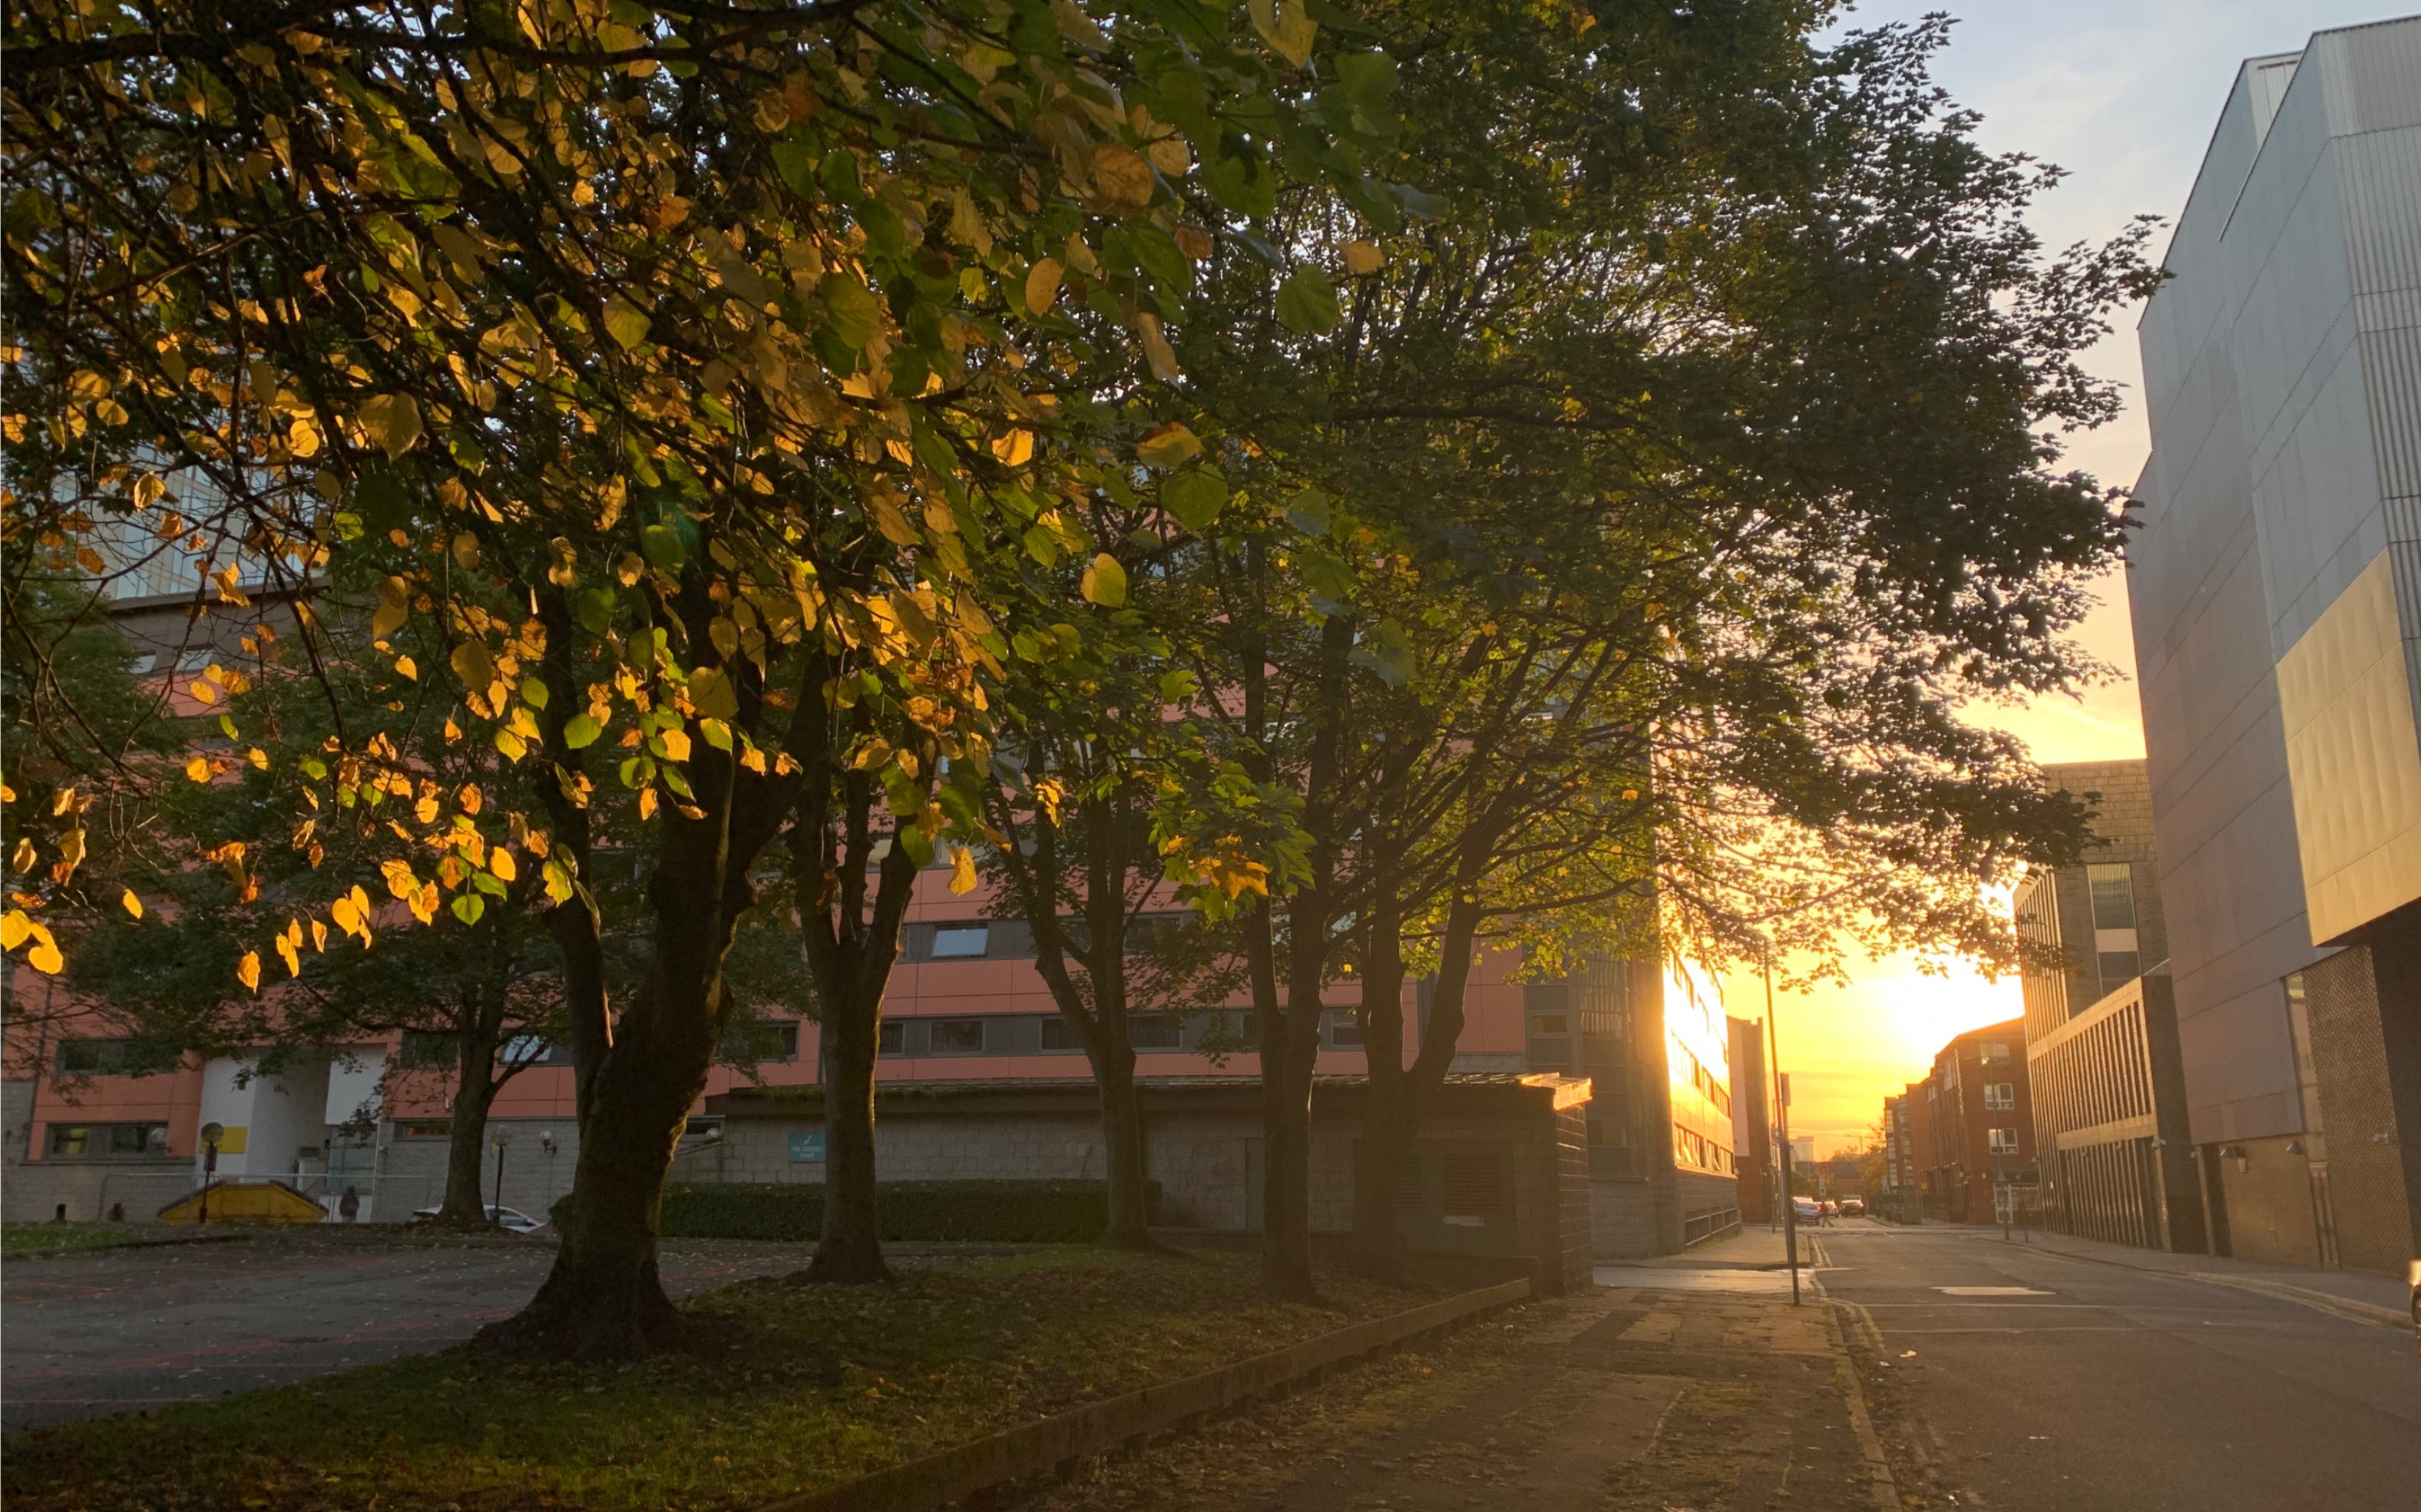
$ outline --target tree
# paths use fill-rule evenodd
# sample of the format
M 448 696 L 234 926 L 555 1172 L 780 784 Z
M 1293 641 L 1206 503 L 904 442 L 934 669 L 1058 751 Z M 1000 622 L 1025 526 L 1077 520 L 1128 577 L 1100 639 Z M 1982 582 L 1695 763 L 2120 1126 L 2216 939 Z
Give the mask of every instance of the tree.
M 855 812 L 850 774 L 877 769 L 897 846 L 966 823 L 922 787 L 942 757 L 981 771 L 989 745 L 979 676 L 999 668 L 974 568 L 1023 546 L 1074 461 L 1164 434 L 1148 392 L 1057 388 L 1054 370 L 1145 370 L 1158 319 L 1101 291 L 1098 324 L 1051 328 L 1052 367 L 1027 363 L 1011 321 L 1043 318 L 1062 254 L 1117 239 L 1148 261 L 1177 244 L 1182 180 L 1251 212 L 1288 171 L 1332 175 L 1375 204 L 1393 193 L 1296 89 L 1315 27 L 1294 6 L 1255 8 L 1259 39 L 1180 0 L 1124 7 L 1105 23 L 1042 1 L 691 9 L 595 4 L 428 11 L 391 3 L 265 17 L 183 0 L 136 15 L 35 2 L 9 12 L 5 146 L 17 193 L 5 240 L 8 336 L 26 405 L 6 415 L 11 536 L 70 556 L 99 521 L 164 517 L 164 469 L 199 475 L 213 520 L 285 586 L 353 558 L 384 580 L 371 629 L 382 640 L 426 615 L 449 647 L 437 678 L 458 701 L 455 727 L 515 763 L 551 819 L 540 838 L 578 1068 L 583 1137 L 572 1207 L 553 1274 L 506 1336 L 527 1348 L 611 1356 L 651 1347 L 676 1327 L 654 1270 L 656 1208 L 674 1143 L 732 1012 L 721 968 L 762 855 L 789 823 Z M 594 747 L 613 731 L 640 819 L 657 824 L 646 975 L 613 1013 L 588 885 Z M 331 752 L 281 752 L 342 802 L 413 777 L 393 756 L 339 727 Z M 884 948 L 868 930 L 836 1036 L 858 1033 Z M 460 812 L 444 803 L 398 839 L 408 850 Z M 327 650 L 306 619 L 298 642 L 316 672 Z M 890 758 L 930 751 L 912 774 Z
M 1654 937 L 1718 958 L 1769 936 L 1832 953 L 1857 940 L 2000 951 L 2002 934 L 1977 887 L 2082 842 L 2082 813 L 2038 789 L 2021 748 L 1955 719 L 1963 700 L 2056 688 L 2093 670 L 2070 639 L 2083 577 L 2113 554 L 2120 527 L 2089 478 L 2054 473 L 2057 430 L 2106 419 L 2116 400 L 2075 362 L 2113 304 L 2149 288 L 2141 224 L 2107 245 L 2044 259 L 2019 216 L 2046 174 L 1979 151 L 1925 78 L 1941 27 L 1891 28 L 1819 49 L 1801 6 L 1743 7 L 1720 29 L 1684 13 L 1586 14 L 1553 26 L 1519 8 L 1400 5 L 1372 11 L 1400 77 L 1369 92 L 1443 206 L 1433 222 L 1366 241 L 1356 209 L 1315 185 L 1290 192 L 1257 231 L 1313 273 L 1254 320 L 1210 321 L 1209 311 L 1249 306 L 1256 281 L 1207 289 L 1179 348 L 1209 443 L 1229 447 L 1272 534 L 1237 556 L 1223 606 L 1239 736 L 1267 780 L 1302 795 L 1312 881 L 1267 911 L 1256 951 L 1269 1107 L 1271 1275 L 1287 1291 L 1308 1286 L 1301 1161 L 1318 995 L 1335 975 L 1340 926 L 1406 927 L 1455 974 L 1475 932 L 1507 905 L 1546 919 L 1638 889 Z M 1379 1096 L 1366 1155 L 1398 1147 L 1405 1097 Z M 1365 1026 L 1379 1083 L 1394 1083 L 1401 1030 Z M 1414 1065 L 1424 1082 L 1444 1075 L 1452 1039 L 1433 1037 Z M 1383 1213 L 1384 1172 L 1366 1171 L 1365 1226 Z M 1529 742 L 1529 721 L 1551 721 L 1589 738 Z M 1381 837 L 1402 831 L 1437 844 L 1429 862 Z M 1374 982 L 1365 1010 L 1400 1012 Z M 1646 851 L 1648 866 L 1581 864 Z M 1367 943 L 1382 975 L 1398 945 Z

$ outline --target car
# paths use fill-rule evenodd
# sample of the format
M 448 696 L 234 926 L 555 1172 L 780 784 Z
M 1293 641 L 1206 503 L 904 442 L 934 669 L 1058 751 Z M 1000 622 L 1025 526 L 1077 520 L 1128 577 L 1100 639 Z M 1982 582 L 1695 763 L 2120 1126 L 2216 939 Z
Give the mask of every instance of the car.
M 484 1210 L 488 1221 L 512 1233 L 526 1235 L 547 1231 L 551 1226 L 546 1221 L 533 1218 L 515 1209 L 488 1204 Z M 415 1222 L 434 1220 L 441 1211 L 441 1208 L 432 1207 L 415 1210 L 413 1217 Z
M 1840 1212 L 1846 1216 L 1864 1216 L 1866 1209 L 1861 1198 L 1844 1198 L 1840 1204 Z
M 1835 1215 L 1839 1210 L 1838 1204 L 1833 1200 L 1827 1199 L 1820 1202 L 1821 1209 L 1826 1216 Z
M 1822 1211 L 1821 1206 L 1816 1199 L 1805 1197 L 1794 1197 L 1792 1205 L 1795 1216 L 1801 1220 L 1815 1221 L 1820 1218 Z

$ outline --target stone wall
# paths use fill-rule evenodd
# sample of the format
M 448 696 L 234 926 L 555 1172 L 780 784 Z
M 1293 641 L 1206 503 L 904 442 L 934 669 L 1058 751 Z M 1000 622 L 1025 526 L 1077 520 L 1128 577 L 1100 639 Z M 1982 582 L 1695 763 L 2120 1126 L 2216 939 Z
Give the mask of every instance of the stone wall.
M 2318 961 L 2304 973 L 2313 1059 L 2318 1082 L 2325 1152 L 2326 1210 L 2335 1236 L 2335 1263 L 2345 1269 L 2401 1276 L 2416 1252 L 2382 1020 L 2382 1005 L 2369 947 L 2356 946 Z

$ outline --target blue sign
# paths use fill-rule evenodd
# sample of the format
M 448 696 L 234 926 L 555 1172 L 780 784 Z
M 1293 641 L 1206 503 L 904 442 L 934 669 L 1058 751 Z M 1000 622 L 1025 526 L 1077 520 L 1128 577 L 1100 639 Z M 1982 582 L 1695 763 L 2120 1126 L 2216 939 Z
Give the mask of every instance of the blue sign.
M 789 1161 L 793 1163 L 824 1163 L 826 1160 L 826 1133 L 821 1130 L 793 1131 L 789 1137 Z

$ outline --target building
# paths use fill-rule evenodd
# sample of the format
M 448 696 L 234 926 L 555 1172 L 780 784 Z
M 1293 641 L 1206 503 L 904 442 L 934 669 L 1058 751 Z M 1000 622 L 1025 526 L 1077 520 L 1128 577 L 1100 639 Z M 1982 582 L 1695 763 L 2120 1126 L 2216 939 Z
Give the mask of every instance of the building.
M 1930 1076 L 1908 1088 L 1910 1119 L 1919 1124 L 1917 1186 L 1924 1216 L 1938 1221 L 1983 1224 L 1996 1222 L 2002 1212 L 2025 1213 L 2035 1206 L 2038 1181 L 2032 1116 L 2027 1092 L 2023 1020 L 2013 1020 L 1960 1035 L 1938 1052 Z
M 2153 450 L 2138 487 L 2142 522 L 2129 548 L 2132 608 L 2184 1089 L 2213 1249 L 2248 1257 L 2399 1272 L 2421 1244 L 2421 778 L 2414 713 L 2421 665 L 2421 18 L 2316 33 L 2300 52 L 2251 59 L 2241 67 L 2164 261 L 2170 278 L 2148 303 L 2140 329 Z
M 2029 956 L 2022 969 L 2028 1081 L 2042 1173 L 2043 1222 L 2057 1231 L 2141 1247 L 2197 1252 L 2207 1248 L 2199 1174 L 2191 1144 L 2145 762 L 2132 760 L 2049 766 L 2044 772 L 2052 787 L 2092 803 L 2096 842 L 2082 865 L 2026 876 L 2014 894 L 2017 928 Z
M 1920 1187 L 1920 1167 L 1915 1163 L 1909 1096 L 1886 1097 L 1882 1123 L 1884 1154 L 1882 1190 L 1868 1202 L 1869 1214 L 1901 1223 L 1916 1222 L 1922 1214 L 1917 1193 Z
M 1727 1018 L 1729 1037 L 1729 1081 L 1733 1123 L 1733 1151 L 1741 1221 L 1744 1224 L 1764 1224 L 1775 1216 L 1776 1177 L 1770 1115 L 1763 1021 Z

